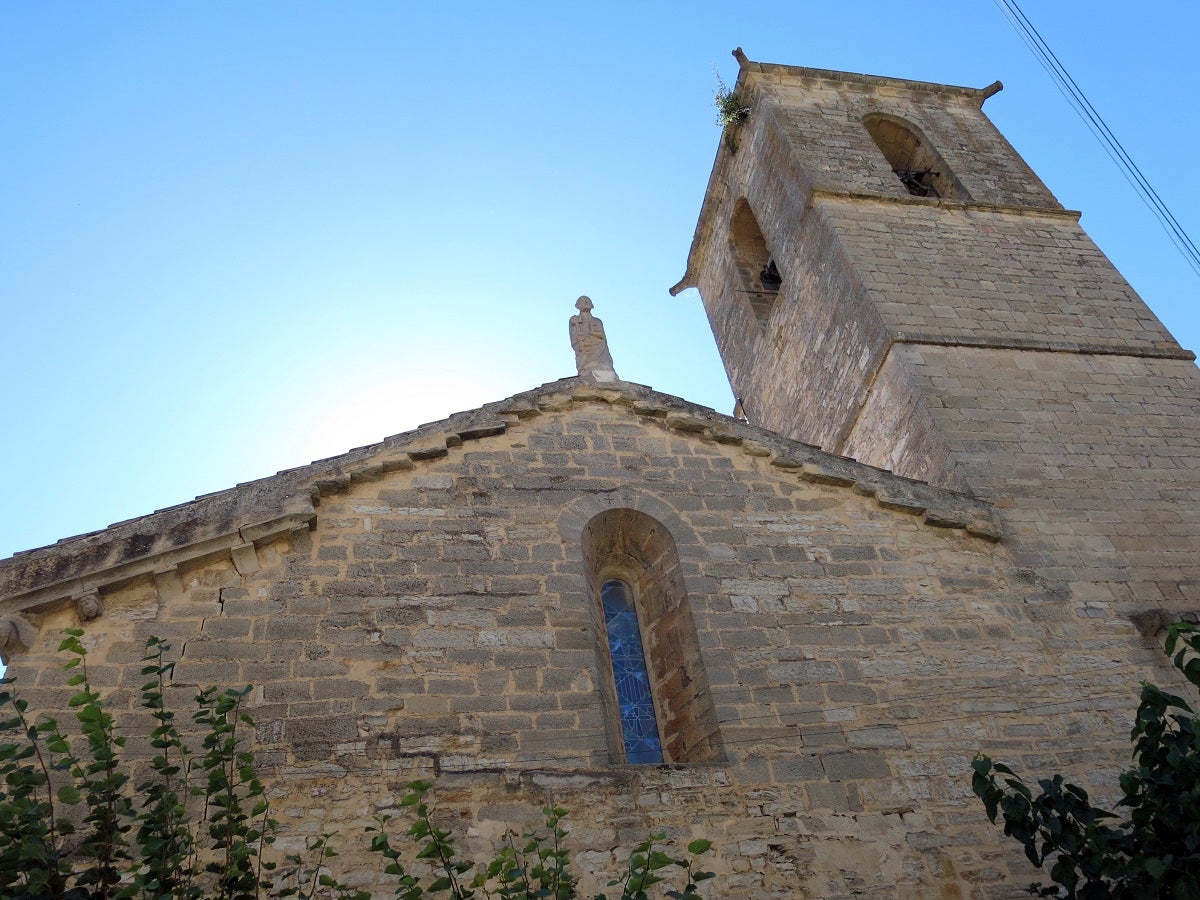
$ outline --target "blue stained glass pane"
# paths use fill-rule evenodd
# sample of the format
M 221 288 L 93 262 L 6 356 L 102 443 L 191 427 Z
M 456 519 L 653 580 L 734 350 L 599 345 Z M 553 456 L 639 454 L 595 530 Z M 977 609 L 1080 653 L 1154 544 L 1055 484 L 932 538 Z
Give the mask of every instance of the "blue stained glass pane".
M 628 763 L 652 764 L 664 762 L 653 703 L 648 670 L 642 645 L 636 612 L 629 587 L 622 581 L 610 580 L 602 585 L 601 596 L 613 670 L 625 753 Z

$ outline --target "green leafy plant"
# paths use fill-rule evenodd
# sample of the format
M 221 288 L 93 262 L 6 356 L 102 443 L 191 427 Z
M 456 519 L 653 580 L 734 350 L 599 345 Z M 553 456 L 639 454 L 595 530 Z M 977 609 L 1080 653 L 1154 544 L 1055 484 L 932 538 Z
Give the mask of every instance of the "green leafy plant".
M 150 734 L 150 744 L 154 754 L 150 762 L 152 775 L 137 785 L 137 793 L 146 799 L 137 817 L 136 840 L 142 849 L 141 866 L 133 875 L 131 887 L 135 895 L 140 892 L 166 896 L 193 896 L 198 892 L 193 890 L 195 869 L 196 839 L 186 808 L 187 798 L 193 793 L 188 778 L 190 774 L 190 753 L 175 725 L 175 713 L 164 704 L 165 683 L 174 666 L 164 658 L 170 646 L 154 637 L 148 643 L 141 675 L 150 678 L 141 688 L 142 704 L 156 722 Z
M 717 110 L 716 123 L 724 129 L 724 143 L 731 153 L 736 152 L 739 145 L 738 131 L 751 112 L 751 108 L 742 94 L 734 89 L 729 89 L 714 68 L 718 88 L 714 93 L 714 104 Z
M 234 900 L 257 897 L 259 888 L 269 886 L 263 879 L 262 845 L 271 841 L 276 823 L 268 817 L 268 805 L 263 798 L 264 788 L 254 769 L 253 755 L 240 746 L 239 726 L 253 727 L 253 720 L 242 709 L 251 687 L 239 690 L 228 689 L 220 693 L 211 688 L 201 692 L 196 699 L 199 708 L 192 718 L 204 729 L 203 755 L 198 762 L 203 783 L 192 791 L 204 797 L 205 804 L 203 816 L 213 851 L 204 869 L 215 876 L 216 895 Z
M 686 846 L 690 857 L 672 857 L 660 846 L 667 836 L 660 831 L 634 848 L 629 858 L 624 878 L 610 881 L 609 886 L 621 886 L 621 900 L 644 900 L 648 897 L 647 889 L 664 881 L 668 870 L 675 868 L 683 869 L 689 879 L 683 891 L 673 888 L 666 890 L 666 896 L 672 898 L 699 898 L 698 884 L 713 877 L 715 873 L 694 869 L 695 858 L 711 849 L 711 841 L 697 838 Z M 596 896 L 595 900 L 608 900 L 604 894 Z
M 10 690 L 11 679 L 0 680 L 0 895 L 7 900 L 100 900 L 130 898 L 169 900 L 278 898 L 370 900 L 370 893 L 347 886 L 331 869 L 337 855 L 328 832 L 307 841 L 304 853 L 286 854 L 281 863 L 271 852 L 278 825 L 270 816 L 265 789 L 242 738 L 255 724 L 244 708 L 251 688 L 199 691 L 192 719 L 200 736 L 200 752 L 193 752 L 176 727 L 175 713 L 164 703 L 165 685 L 172 672 L 168 645 L 155 637 L 147 641 L 140 702 L 155 723 L 148 736 L 151 753 L 145 776 L 131 790 L 130 762 L 121 757 L 126 742 L 89 680 L 81 630 L 70 629 L 61 644 L 69 686 L 76 689 L 69 702 L 81 739 L 73 742 L 55 719 L 31 717 L 27 702 Z M 412 844 L 421 875 L 414 874 L 393 845 L 384 816 L 368 827 L 369 849 L 383 858 L 383 873 L 396 878 L 395 896 L 407 900 L 444 893 L 457 900 L 477 897 L 570 900 L 580 895 L 564 843 L 566 808 L 545 806 L 545 831 L 508 832 L 492 861 L 480 866 L 458 854 L 452 832 L 436 824 L 427 798 L 433 783 L 414 780 L 399 803 L 413 815 L 404 835 Z M 699 898 L 698 884 L 714 876 L 696 867 L 697 858 L 712 847 L 705 839 L 690 842 L 687 856 L 671 856 L 661 833 L 633 848 L 623 877 L 609 883 L 620 887 L 622 900 L 643 900 L 655 885 L 669 898 Z M 687 882 L 682 890 L 673 884 L 672 874 Z
M 9 691 L 10 678 L 0 682 L 0 708 L 11 709 L 12 715 L 0 721 L 0 733 L 7 735 L 0 747 L 0 896 L 15 898 L 217 897 L 232 900 L 254 897 L 268 884 L 260 855 L 273 830 L 250 754 L 240 747 L 238 728 L 251 722 L 241 709 L 249 689 L 200 692 L 194 719 L 204 731 L 202 758 L 192 759 L 163 700 L 164 680 L 173 666 L 163 658 L 170 646 L 156 639 L 149 640 L 141 674 L 151 678 L 141 688 L 142 705 L 152 716 L 150 775 L 130 791 L 130 764 L 120 756 L 127 742 L 89 681 L 81 629 L 68 629 L 58 651 L 66 653 L 67 686 L 77 689 L 69 701 L 87 752 L 78 756 L 54 718 L 31 719 L 27 702 Z M 201 806 L 195 817 L 188 813 L 189 797 Z
M 338 855 L 329 844 L 333 836 L 327 832 L 306 842 L 307 857 L 301 854 L 290 854 L 285 858 L 290 867 L 284 870 L 277 889 L 272 896 L 313 900 L 316 896 L 332 897 L 338 900 L 370 900 L 370 892 L 355 890 L 346 885 L 330 872 L 328 863 Z
M 1175 898 L 1179 900 L 1200 900 L 1200 721 L 1186 701 L 1151 684 L 1144 684 L 1132 734 L 1134 765 L 1120 776 L 1121 798 L 1116 808 L 1127 813 L 1124 817 L 1092 804 L 1085 790 L 1057 776 L 1039 780 L 1037 795 L 1011 769 L 981 754 L 974 759 L 972 787 L 993 823 L 1002 816 L 1005 834 L 1021 842 L 1027 857 L 1038 868 L 1049 862 L 1052 885 L 1034 884 L 1027 889 L 1034 895 L 1074 898 Z M 1200 634 L 1191 623 L 1178 623 L 1169 629 L 1165 647 L 1175 666 L 1190 683 L 1200 689 Z
M 447 893 L 455 900 L 469 900 L 480 895 L 490 898 L 573 900 L 579 896 L 576 877 L 571 871 L 569 854 L 562 844 L 568 833 L 562 823 L 569 812 L 560 806 L 544 806 L 545 828 L 517 834 L 510 829 L 494 859 L 481 867 L 456 855 L 452 833 L 435 825 L 425 797 L 432 787 L 431 781 L 412 781 L 400 805 L 412 809 L 416 818 L 405 833 L 418 845 L 417 859 L 431 861 L 437 877 L 426 887 L 406 869 L 388 836 L 386 816 L 367 829 L 372 834 L 371 849 L 389 860 L 384 872 L 399 878 L 395 895 L 403 900 L 416 900 L 425 893 Z M 665 898 L 700 898 L 698 884 L 716 876 L 697 867 L 698 858 L 713 846 L 709 840 L 699 839 L 687 844 L 687 856 L 672 856 L 665 852 L 665 834 L 659 833 L 635 847 L 628 858 L 624 875 L 607 883 L 620 889 L 619 900 L 648 900 L 650 887 L 663 884 Z M 668 882 L 678 872 L 687 878 L 682 890 Z M 608 900 L 607 894 L 597 894 L 593 900 Z M 470 871 L 476 872 L 468 881 L 464 879 Z
M 718 111 L 716 123 L 723 128 L 740 125 L 749 116 L 751 109 L 743 96 L 735 90 L 728 88 L 718 73 L 716 73 L 717 88 L 714 94 L 714 104 Z

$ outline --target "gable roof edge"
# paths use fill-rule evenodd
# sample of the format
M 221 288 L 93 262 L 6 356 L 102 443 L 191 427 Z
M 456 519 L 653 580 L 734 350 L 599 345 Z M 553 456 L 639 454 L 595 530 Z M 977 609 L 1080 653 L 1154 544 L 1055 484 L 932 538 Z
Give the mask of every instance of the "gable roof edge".
M 217 492 L 98 530 L 0 560 L 0 614 L 41 611 L 89 592 L 112 588 L 136 578 L 151 577 L 170 586 L 171 573 L 186 563 L 228 554 L 240 571 L 252 565 L 252 546 L 313 528 L 322 496 L 344 492 L 357 482 L 378 480 L 391 472 L 411 469 L 424 461 L 443 457 L 466 442 L 501 434 L 527 419 L 585 402 L 602 402 L 625 408 L 672 431 L 723 444 L 738 445 L 748 455 L 765 458 L 779 472 L 812 483 L 844 487 L 873 499 L 884 509 L 920 516 L 927 525 L 960 529 L 991 542 L 1002 536 L 990 504 L 968 495 L 907 478 L 784 437 L 682 399 L 629 381 L 603 386 L 578 378 L 566 378 L 350 451 Z

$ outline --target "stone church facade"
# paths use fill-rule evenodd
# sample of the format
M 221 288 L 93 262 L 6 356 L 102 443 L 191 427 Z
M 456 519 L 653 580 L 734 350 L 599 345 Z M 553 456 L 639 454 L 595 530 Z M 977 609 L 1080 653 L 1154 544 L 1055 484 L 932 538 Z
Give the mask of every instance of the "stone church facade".
M 987 822 L 969 784 L 970 758 L 981 750 L 1030 775 L 1062 770 L 1101 790 L 1128 761 L 1127 731 L 1140 680 L 1173 683 L 1155 634 L 1161 623 L 1197 608 L 1197 372 L 1193 363 L 984 116 L 985 91 L 750 62 L 739 55 L 749 117 L 731 126 L 717 158 L 683 282 L 700 290 L 746 422 L 616 378 L 588 302 L 571 323 L 581 373 L 376 444 L 0 561 L 0 636 L 6 661 L 33 708 L 58 709 L 66 697 L 54 648 L 63 627 L 82 626 L 92 675 L 118 711 L 135 706 L 144 641 L 152 634 L 172 641 L 178 662 L 170 690 L 182 708 L 200 686 L 254 684 L 255 746 L 287 849 L 320 832 L 338 831 L 342 866 L 388 894 L 356 852 L 362 825 L 395 806 L 411 778 L 430 778 L 439 815 L 479 857 L 510 827 L 528 827 L 550 799 L 575 811 L 573 835 L 584 869 L 614 871 L 614 859 L 651 829 L 715 840 L 713 897 L 1014 897 L 1033 876 L 1018 847 Z M 657 759 L 634 754 L 607 604 L 615 583 L 636 612 Z

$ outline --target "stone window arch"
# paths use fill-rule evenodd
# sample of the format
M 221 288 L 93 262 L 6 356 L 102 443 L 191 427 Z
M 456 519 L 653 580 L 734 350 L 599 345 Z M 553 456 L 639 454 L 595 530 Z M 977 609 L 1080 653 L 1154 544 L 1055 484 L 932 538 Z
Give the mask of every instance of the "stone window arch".
M 617 507 L 594 515 L 583 529 L 583 554 L 598 636 L 596 649 L 602 673 L 601 695 L 606 706 L 610 757 L 616 762 L 696 762 L 721 760 L 724 756 L 714 706 L 700 650 L 691 608 L 684 587 L 675 541 L 662 523 L 641 511 Z M 626 628 L 632 619 L 643 650 L 646 681 L 654 722 L 647 727 L 644 711 L 634 711 L 638 725 L 624 724 L 616 679 L 632 674 L 627 662 L 616 660 L 610 632 L 606 624 L 606 607 L 615 608 L 626 603 L 633 614 L 623 620 Z M 653 726 L 657 726 L 661 756 L 654 756 L 651 738 Z
M 915 196 L 965 201 L 970 199 L 941 156 L 916 126 L 895 116 L 884 114 L 870 114 L 863 118 L 863 123 L 895 174 L 907 191 Z
M 765 327 L 773 311 L 783 284 L 783 277 L 762 232 L 757 219 L 746 198 L 740 198 L 735 202 L 730 222 L 730 235 L 739 276 L 738 281 L 740 290 L 749 303 L 759 325 Z

